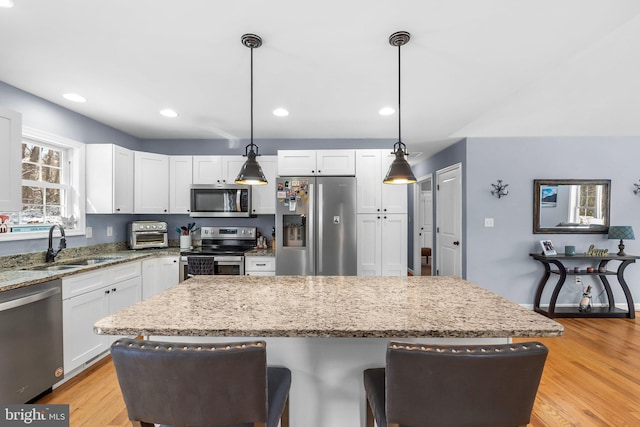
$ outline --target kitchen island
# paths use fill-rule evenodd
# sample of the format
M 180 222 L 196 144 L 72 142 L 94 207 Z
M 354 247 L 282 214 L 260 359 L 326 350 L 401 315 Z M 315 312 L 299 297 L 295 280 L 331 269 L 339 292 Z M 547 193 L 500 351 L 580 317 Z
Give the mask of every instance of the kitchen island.
M 560 336 L 563 331 L 562 325 L 458 277 L 423 277 L 231 276 L 196 276 L 164 292 L 97 322 L 94 329 L 98 334 L 147 336 L 156 340 L 188 341 L 207 340 L 225 341 L 260 338 L 266 340 L 269 364 L 289 366 L 293 373 L 291 396 L 291 424 L 315 427 L 364 425 L 364 392 L 362 384 L 362 369 L 384 365 L 386 345 L 391 338 L 407 341 L 501 343 L 509 342 L 511 337 L 541 337 Z

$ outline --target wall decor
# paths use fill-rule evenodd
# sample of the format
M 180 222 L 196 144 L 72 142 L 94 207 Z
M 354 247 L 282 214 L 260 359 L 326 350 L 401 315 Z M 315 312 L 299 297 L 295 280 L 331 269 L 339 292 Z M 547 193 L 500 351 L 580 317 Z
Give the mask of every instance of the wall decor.
M 497 180 L 497 184 L 491 184 L 493 188 L 493 190 L 491 190 L 491 194 L 496 196 L 499 198 L 508 195 L 508 190 L 507 188 L 509 184 L 502 184 L 502 180 Z
M 533 234 L 560 234 L 564 233 L 583 234 L 606 234 L 609 228 L 610 220 L 610 200 L 611 180 L 543 179 L 535 179 L 533 191 Z
M 586 253 L 587 256 L 595 256 L 599 257 L 608 255 L 608 249 L 597 249 L 594 244 L 591 244 L 588 249 Z
M 635 189 L 633 191 L 635 195 L 636 195 L 640 194 L 640 184 L 634 183 Z

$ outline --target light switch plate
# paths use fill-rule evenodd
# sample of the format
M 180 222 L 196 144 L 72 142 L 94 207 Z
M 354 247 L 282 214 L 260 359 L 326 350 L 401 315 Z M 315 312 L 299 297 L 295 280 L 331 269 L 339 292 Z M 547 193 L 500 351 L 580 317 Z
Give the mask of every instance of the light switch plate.
M 92 238 L 92 227 L 86 227 L 85 232 L 85 237 L 88 238 Z
M 484 226 L 487 227 L 494 227 L 494 218 L 485 218 L 484 221 Z
M 111 226 L 107 226 L 107 236 L 110 237 L 113 235 L 113 227 Z

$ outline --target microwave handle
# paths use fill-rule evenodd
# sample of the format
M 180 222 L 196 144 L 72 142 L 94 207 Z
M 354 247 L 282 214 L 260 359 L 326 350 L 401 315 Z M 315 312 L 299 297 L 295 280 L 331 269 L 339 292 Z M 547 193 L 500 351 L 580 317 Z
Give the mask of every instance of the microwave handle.
M 241 212 L 241 200 L 242 190 L 238 189 L 237 191 L 236 189 L 236 212 Z

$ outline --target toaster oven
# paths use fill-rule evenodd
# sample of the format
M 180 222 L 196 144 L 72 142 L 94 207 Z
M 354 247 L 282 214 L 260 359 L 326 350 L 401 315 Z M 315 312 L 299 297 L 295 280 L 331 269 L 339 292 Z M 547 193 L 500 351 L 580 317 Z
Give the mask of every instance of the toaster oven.
M 128 224 L 129 244 L 129 249 L 162 248 L 168 247 L 168 236 L 167 223 L 159 221 L 133 221 Z

